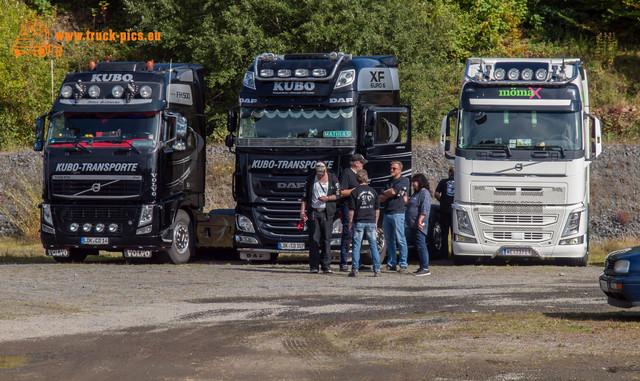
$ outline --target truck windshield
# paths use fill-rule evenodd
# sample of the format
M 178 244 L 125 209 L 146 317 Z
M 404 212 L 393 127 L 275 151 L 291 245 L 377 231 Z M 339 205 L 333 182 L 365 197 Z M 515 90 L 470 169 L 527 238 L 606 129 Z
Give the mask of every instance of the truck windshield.
M 484 112 L 474 111 L 463 111 L 459 126 L 457 147 L 467 149 L 486 149 L 506 147 L 510 149 L 533 149 L 560 148 L 564 150 L 580 150 L 582 146 L 582 139 L 580 117 L 578 112 L 507 111 L 505 111 Z
M 121 143 L 125 142 L 135 147 L 146 148 L 154 147 L 158 139 L 159 125 L 160 127 L 158 112 L 143 112 L 139 113 L 64 113 L 54 117 L 51 121 L 49 130 L 48 145 L 82 142 L 88 144 L 99 143 Z
M 274 138 L 278 139 L 287 138 L 325 139 L 336 138 L 355 138 L 354 125 L 355 116 L 353 106 L 348 108 L 316 109 L 308 108 L 298 109 L 282 108 L 284 109 L 243 108 L 238 137 L 243 138 Z

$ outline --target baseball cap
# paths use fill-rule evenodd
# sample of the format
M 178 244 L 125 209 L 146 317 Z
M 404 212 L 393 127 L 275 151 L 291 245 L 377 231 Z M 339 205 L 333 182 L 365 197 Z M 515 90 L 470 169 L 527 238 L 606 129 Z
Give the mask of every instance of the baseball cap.
M 360 154 L 353 154 L 350 161 L 353 162 L 361 162 L 363 165 L 367 163 L 368 161 Z

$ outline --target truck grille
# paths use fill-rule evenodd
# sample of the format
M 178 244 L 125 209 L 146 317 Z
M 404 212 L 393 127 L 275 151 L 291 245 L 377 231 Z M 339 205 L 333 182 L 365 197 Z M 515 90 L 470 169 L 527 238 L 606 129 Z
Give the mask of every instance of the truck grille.
M 537 241 L 550 240 L 552 237 L 552 232 L 530 232 L 500 231 L 494 231 L 492 232 L 485 232 L 485 238 L 498 241 Z
M 131 199 L 140 197 L 142 186 L 142 176 L 107 176 L 65 175 L 54 175 L 51 179 L 51 192 L 54 197 L 69 199 L 103 199 L 107 198 L 116 199 Z
M 306 239 L 308 232 L 302 229 L 298 229 L 300 218 L 300 207 L 299 203 L 297 205 L 287 204 L 271 204 L 258 206 L 255 211 L 259 229 L 267 236 L 274 239 L 281 238 L 297 239 L 298 240 Z

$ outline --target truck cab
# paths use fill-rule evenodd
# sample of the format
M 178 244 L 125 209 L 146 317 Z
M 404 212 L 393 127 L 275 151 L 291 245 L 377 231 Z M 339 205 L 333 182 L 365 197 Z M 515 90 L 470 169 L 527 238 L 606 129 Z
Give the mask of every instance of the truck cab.
M 300 222 L 299 213 L 305 179 L 318 161 L 325 161 L 329 171 L 339 177 L 342 170 L 348 168 L 351 155 L 359 152 L 369 161 L 364 168 L 369 172 L 370 184 L 379 192 L 389 177 L 389 161 L 396 160 L 403 162 L 405 177 L 411 174 L 411 109 L 399 104 L 399 83 L 397 58 L 393 56 L 352 56 L 334 52 L 326 54 L 297 54 L 277 55 L 269 52 L 257 56 L 245 75 L 239 97 L 239 111 L 230 111 L 227 144 L 237 157 L 233 179 L 233 194 L 236 201 L 236 247 L 242 259 L 266 260 L 273 259 L 280 253 L 308 253 L 308 234 Z M 339 257 L 342 228 L 340 217 L 336 214 L 333 226 L 332 256 Z
M 190 259 L 196 249 L 195 222 L 204 204 L 204 183 L 205 155 L 204 82 L 202 66 L 191 64 L 156 64 L 149 62 L 110 62 L 90 64 L 90 71 L 69 74 L 65 79 L 51 110 L 37 120 L 35 150 L 43 152 L 43 202 L 41 206 L 41 238 L 47 254 L 61 262 L 82 261 L 88 255 L 106 251 L 122 252 L 126 258 L 146 258 L 155 256 L 165 261 L 184 263 Z
M 540 59 L 470 58 L 467 63 L 463 79 L 459 107 L 443 118 L 439 148 L 455 163 L 455 192 L 453 210 L 453 234 L 452 245 L 456 261 L 462 263 L 473 257 L 510 257 L 550 259 L 560 259 L 571 265 L 585 266 L 588 259 L 589 165 L 602 151 L 600 120 L 589 113 L 589 96 L 586 72 L 579 59 Z M 450 154 L 450 134 L 454 139 L 453 155 Z M 451 131 L 452 119 L 457 121 Z

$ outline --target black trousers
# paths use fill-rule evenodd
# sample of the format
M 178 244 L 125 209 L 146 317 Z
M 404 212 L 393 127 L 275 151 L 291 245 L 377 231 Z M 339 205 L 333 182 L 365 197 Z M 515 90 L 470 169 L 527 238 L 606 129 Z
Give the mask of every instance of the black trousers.
M 439 221 L 441 229 L 441 249 L 440 253 L 442 258 L 447 258 L 449 255 L 449 246 L 448 244 L 449 240 L 449 236 L 452 225 L 452 213 L 443 213 L 441 212 Z
M 309 244 L 310 249 L 309 258 L 309 264 L 311 269 L 316 269 L 329 270 L 331 261 L 330 242 L 333 222 L 333 218 L 327 218 L 326 210 L 321 212 L 312 211 L 310 220 L 308 222 L 310 243 Z

